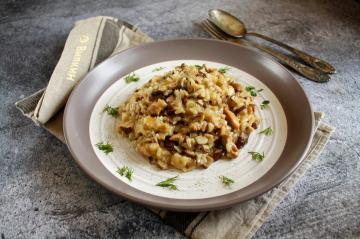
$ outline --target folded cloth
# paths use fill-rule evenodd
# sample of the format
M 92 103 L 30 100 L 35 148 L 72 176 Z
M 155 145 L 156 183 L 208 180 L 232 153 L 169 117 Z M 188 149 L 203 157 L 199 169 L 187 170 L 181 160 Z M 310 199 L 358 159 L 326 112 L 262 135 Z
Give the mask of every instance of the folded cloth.
M 127 23 L 111 17 L 95 17 L 76 22 L 68 37 L 61 57 L 55 68 L 48 85 L 37 105 L 34 112 L 33 119 L 37 122 L 44 124 L 58 112 L 65 104 L 67 99 L 73 88 L 84 76 L 88 72 L 96 65 L 105 59 L 125 49 L 153 40 L 134 27 Z
M 153 40 L 136 28 L 129 24 L 110 17 L 94 17 L 77 22 L 70 33 L 65 45 L 64 50 L 47 87 L 19 101 L 15 105 L 24 115 L 30 118 L 65 143 L 62 126 L 62 109 L 72 89 L 82 78 L 86 73 L 103 60 L 126 49 Z M 228 209 L 210 212 L 192 213 L 169 212 L 155 209 L 150 209 L 160 216 L 165 222 L 191 238 L 224 238 L 228 239 L 251 238 L 271 213 L 306 171 L 319 156 L 324 148 L 333 131 L 332 127 L 320 122 L 323 117 L 323 113 L 315 113 L 316 127 L 311 146 L 303 162 L 296 171 L 279 185 L 266 193 L 248 201 L 239 204 Z

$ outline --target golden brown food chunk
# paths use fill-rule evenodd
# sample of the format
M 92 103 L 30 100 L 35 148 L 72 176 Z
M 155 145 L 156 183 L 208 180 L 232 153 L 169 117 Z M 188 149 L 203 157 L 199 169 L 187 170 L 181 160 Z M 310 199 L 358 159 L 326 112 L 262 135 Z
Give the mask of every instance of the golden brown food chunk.
M 162 110 L 167 106 L 167 104 L 164 100 L 160 99 L 159 99 L 155 102 L 151 103 L 151 104 L 148 109 L 150 114 L 157 115 L 159 115 Z
M 231 111 L 228 109 L 224 109 L 224 112 L 226 116 L 226 118 L 230 124 L 234 129 L 239 129 L 240 125 L 239 121 L 235 114 Z

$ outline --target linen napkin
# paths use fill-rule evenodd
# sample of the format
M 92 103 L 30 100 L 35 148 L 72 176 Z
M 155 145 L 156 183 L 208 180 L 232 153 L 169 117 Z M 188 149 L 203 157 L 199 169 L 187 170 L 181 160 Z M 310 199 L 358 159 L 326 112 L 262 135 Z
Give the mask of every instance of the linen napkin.
M 15 103 L 16 107 L 26 116 L 30 118 L 38 125 L 46 129 L 52 134 L 65 143 L 62 125 L 63 108 L 72 89 L 83 77 L 86 73 L 103 60 L 128 48 L 152 41 L 152 39 L 130 24 L 111 17 L 99 16 L 76 22 L 67 39 L 63 52 L 46 88 L 42 89 L 27 97 Z M 154 209 L 150 209 L 161 217 L 165 223 L 171 225 L 190 238 L 251 238 L 281 201 L 322 152 L 333 131 L 331 126 L 321 123 L 323 113 L 315 113 L 316 127 L 311 146 L 303 162 L 292 175 L 275 188 L 262 195 L 228 209 L 201 213 L 172 212 Z

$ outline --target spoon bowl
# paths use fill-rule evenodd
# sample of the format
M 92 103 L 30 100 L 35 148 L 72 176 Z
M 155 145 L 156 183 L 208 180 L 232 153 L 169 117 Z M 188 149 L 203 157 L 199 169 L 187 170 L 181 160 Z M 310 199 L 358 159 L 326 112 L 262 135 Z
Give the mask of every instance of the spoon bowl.
M 247 33 L 247 31 L 244 23 L 240 20 L 234 16 L 227 12 L 219 9 L 213 9 L 208 12 L 211 22 L 213 23 L 222 30 L 229 35 L 235 37 L 244 37 Z

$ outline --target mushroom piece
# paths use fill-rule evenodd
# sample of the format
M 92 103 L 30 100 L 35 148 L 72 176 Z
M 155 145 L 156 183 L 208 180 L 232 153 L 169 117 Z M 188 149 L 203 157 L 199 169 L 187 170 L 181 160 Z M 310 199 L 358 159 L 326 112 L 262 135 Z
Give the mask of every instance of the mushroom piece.
M 224 109 L 224 112 L 226 116 L 226 119 L 234 129 L 238 129 L 240 128 L 240 124 L 239 121 L 234 113 L 228 109 Z
M 243 88 L 239 83 L 233 82 L 230 84 L 234 89 L 235 91 L 239 92 L 243 90 Z

